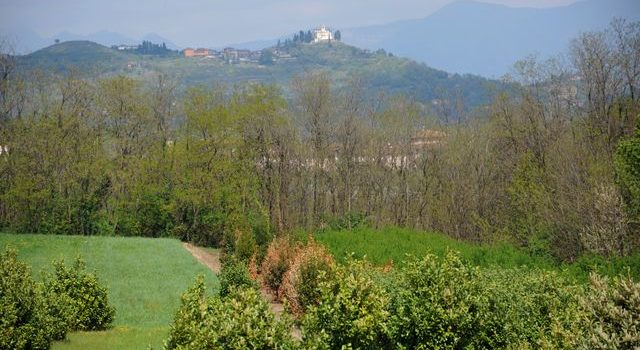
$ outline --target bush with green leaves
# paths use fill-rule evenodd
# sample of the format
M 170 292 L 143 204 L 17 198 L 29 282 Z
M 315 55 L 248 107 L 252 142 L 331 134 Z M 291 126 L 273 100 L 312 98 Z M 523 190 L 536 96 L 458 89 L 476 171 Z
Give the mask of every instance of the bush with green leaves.
M 588 349 L 640 349 L 640 283 L 634 282 L 630 277 L 617 277 L 612 280 L 592 273 L 590 284 L 590 290 L 583 299 L 581 304 L 586 312 L 585 325 L 586 334 L 581 343 L 579 348 Z
M 294 349 L 297 343 L 291 338 L 291 321 L 285 316 L 277 321 L 268 304 L 256 290 L 251 288 L 234 288 L 223 298 L 206 296 L 206 288 L 203 277 L 199 276 L 191 287 L 183 294 L 181 306 L 176 315 L 170 331 L 169 338 L 165 343 L 165 349 L 192 349 L 196 350 L 221 349 Z
M 100 284 L 95 274 L 86 271 L 84 262 L 79 256 L 71 267 L 66 266 L 63 260 L 54 262 L 55 272 L 54 278 L 48 280 L 46 284 L 46 289 L 52 293 L 63 296 L 67 301 L 68 312 L 70 313 L 70 319 L 69 323 L 70 329 L 87 331 L 92 330 L 103 330 L 109 328 L 114 318 L 115 309 L 109 305 L 107 289 Z
M 258 285 L 251 277 L 248 269 L 245 263 L 232 257 L 224 261 L 219 277 L 220 283 L 220 289 L 219 294 L 223 297 L 227 296 L 233 289 L 246 288 L 258 289 Z
M 318 285 L 319 295 L 319 303 L 310 307 L 302 321 L 302 326 L 304 341 L 311 347 L 337 349 L 343 348 L 364 349 L 383 349 L 389 347 L 389 329 L 390 313 L 387 307 L 390 298 L 385 291 L 375 280 L 373 267 L 368 262 L 351 260 L 346 265 L 337 267 L 330 278 L 323 272 Z
M 400 270 L 395 284 L 391 284 L 392 304 L 392 330 L 396 345 L 405 348 L 423 349 L 440 348 L 517 348 L 540 347 L 552 349 L 565 348 L 574 348 L 580 333 L 580 328 L 577 320 L 579 289 L 570 287 L 558 274 L 517 269 L 480 270 L 463 263 L 457 254 L 449 253 L 441 259 L 429 254 L 421 260 L 410 260 L 404 268 Z
M 0 349 L 48 349 L 52 340 L 60 340 L 65 338 L 68 328 L 67 317 L 64 306 L 64 301 L 56 295 L 44 290 L 43 286 L 33 281 L 30 269 L 27 265 L 17 260 L 17 253 L 13 250 L 0 251 Z
M 449 253 L 445 258 L 440 259 L 433 255 L 427 255 L 422 260 L 410 260 L 398 275 L 397 287 L 393 289 L 392 308 L 394 312 L 392 319 L 396 342 L 407 348 L 429 349 L 436 348 L 464 348 L 471 340 L 480 323 L 479 304 L 480 286 L 475 282 L 478 273 L 476 269 L 466 266 L 457 255 Z
M 502 348 L 506 347 L 519 348 L 567 349 L 575 349 L 582 333 L 582 326 L 579 321 L 583 313 L 579 306 L 580 297 L 584 294 L 583 288 L 571 284 L 561 276 L 554 272 L 538 270 L 523 269 L 486 269 L 481 271 L 476 282 L 481 286 L 478 311 L 481 322 L 474 331 L 473 346 L 483 348 Z

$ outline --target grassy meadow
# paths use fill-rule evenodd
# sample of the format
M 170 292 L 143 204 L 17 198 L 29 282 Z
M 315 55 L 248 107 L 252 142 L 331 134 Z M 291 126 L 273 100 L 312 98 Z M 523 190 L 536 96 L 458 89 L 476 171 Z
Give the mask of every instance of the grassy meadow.
M 36 279 L 40 278 L 42 269 L 52 271 L 51 261 L 63 258 L 70 264 L 79 253 L 85 260 L 89 271 L 95 270 L 101 282 L 109 289 L 109 301 L 116 309 L 114 327 L 108 331 L 98 332 L 81 332 L 69 333 L 67 341 L 55 342 L 52 349 L 145 349 L 150 345 L 156 349 L 161 347 L 180 302 L 180 296 L 193 281 L 196 275 L 203 274 L 212 291 L 218 289 L 218 281 L 215 275 L 202 265 L 186 251 L 179 240 L 111 237 L 60 236 L 48 235 L 8 234 L 2 233 L 0 237 L 0 248 L 12 247 L 18 251 L 19 259 L 31 265 L 33 274 Z
M 640 255 L 636 254 L 622 258 L 605 258 L 593 256 L 585 256 L 572 263 L 559 264 L 550 258 L 532 255 L 526 251 L 507 244 L 489 245 L 479 245 L 458 241 L 443 234 L 431 232 L 422 232 L 410 229 L 390 227 L 383 229 L 360 228 L 351 231 L 347 230 L 331 230 L 321 231 L 314 234 L 314 239 L 325 245 L 338 261 L 343 262 L 351 255 L 356 258 L 365 258 L 375 264 L 381 265 L 390 263 L 397 264 L 401 263 L 410 255 L 417 257 L 421 257 L 429 253 L 442 257 L 447 251 L 451 250 L 459 252 L 462 259 L 476 266 L 482 267 L 503 268 L 528 267 L 549 270 L 558 270 L 570 277 L 582 282 L 586 281 L 590 272 L 595 271 L 601 274 L 611 276 L 628 273 L 635 278 L 640 278 Z M 300 238 L 304 239 L 304 235 L 300 234 Z

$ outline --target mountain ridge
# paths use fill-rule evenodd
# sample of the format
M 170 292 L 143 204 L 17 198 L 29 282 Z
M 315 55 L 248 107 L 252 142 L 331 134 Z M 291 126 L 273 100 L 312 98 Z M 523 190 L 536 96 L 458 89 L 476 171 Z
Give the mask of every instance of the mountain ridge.
M 465 0 L 452 3 L 424 18 L 399 21 L 387 24 L 347 29 L 342 31 L 344 41 L 363 48 L 372 49 L 383 48 L 388 51 L 426 63 L 430 66 L 452 72 L 477 74 L 488 77 L 498 77 L 508 72 L 514 62 L 531 54 L 538 54 L 543 58 L 559 54 L 566 50 L 571 39 L 575 37 L 582 31 L 598 30 L 604 28 L 614 16 L 626 17 L 632 20 L 640 20 L 640 3 L 633 0 L 587 0 L 564 6 L 549 8 L 518 8 L 469 0 Z M 473 60 L 469 59 L 469 53 L 473 53 Z

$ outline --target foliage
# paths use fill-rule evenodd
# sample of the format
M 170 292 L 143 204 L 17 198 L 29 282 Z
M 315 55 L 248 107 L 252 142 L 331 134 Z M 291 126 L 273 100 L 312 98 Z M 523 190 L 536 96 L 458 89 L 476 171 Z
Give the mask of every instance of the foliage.
M 94 273 L 89 273 L 85 271 L 85 262 L 78 256 L 73 265 L 69 267 L 64 264 L 64 260 L 54 262 L 55 272 L 55 278 L 47 282 L 47 289 L 56 294 L 68 296 L 68 305 L 70 316 L 70 321 L 69 325 L 70 329 L 87 331 L 96 330 L 104 330 L 110 327 L 115 315 L 115 309 L 109 304 L 107 291 L 105 287 L 101 285 Z
M 199 277 L 192 286 L 182 295 L 182 305 L 177 313 L 170 332 L 169 338 L 165 343 L 165 349 L 290 349 L 295 346 L 290 333 L 291 323 L 286 319 L 276 320 L 268 305 L 257 291 L 253 289 L 235 289 L 222 299 L 215 297 L 206 297 L 203 279 Z
M 297 253 L 298 248 L 295 241 L 285 236 L 274 239 L 271 243 L 270 243 L 265 257 L 260 268 L 260 278 L 264 287 L 276 296 L 280 296 L 279 291 L 286 272 L 289 270 L 293 260 Z
M 311 343 L 318 342 L 332 349 L 340 348 L 369 349 L 385 348 L 388 344 L 390 313 L 387 307 L 389 296 L 374 280 L 371 267 L 368 263 L 361 261 L 350 261 L 346 265 L 336 267 L 334 276 L 328 276 L 325 272 L 320 272 L 319 293 L 319 302 L 308 309 L 302 321 L 302 327 L 304 340 Z
M 212 293 L 217 293 L 219 289 L 218 277 L 205 266 L 198 262 L 176 239 L 128 237 L 69 236 L 49 235 L 15 234 L 0 233 L 0 247 L 12 246 L 20 249 L 19 258 L 33 267 L 33 271 L 45 270 L 52 276 L 55 272 L 51 261 L 63 259 L 67 262 L 73 262 L 76 256 L 81 255 L 86 259 L 88 270 L 95 270 L 102 285 L 108 286 L 110 303 L 117 311 L 112 328 L 98 332 L 72 332 L 67 335 L 67 341 L 54 343 L 54 349 L 80 350 L 91 349 L 99 350 L 124 349 L 138 350 L 147 348 L 150 344 L 154 349 L 160 349 L 166 336 L 173 317 L 180 304 L 180 296 L 192 282 L 192 276 L 200 274 L 204 275 L 207 288 Z M 34 278 L 41 276 L 34 273 Z
M 251 277 L 246 265 L 243 261 L 239 261 L 234 258 L 231 258 L 223 264 L 219 277 L 220 281 L 220 288 L 219 292 L 220 296 L 225 297 L 230 294 L 233 290 L 246 288 L 258 290 L 258 285 Z
M 620 141 L 617 147 L 615 155 L 614 164 L 616 170 L 617 180 L 621 189 L 627 207 L 628 215 L 636 226 L 640 220 L 640 119 L 638 119 L 638 124 L 634 135 L 625 140 Z
M 306 244 L 298 249 L 293 257 L 289 267 L 283 278 L 278 294 L 282 299 L 286 299 L 290 307 L 292 313 L 297 316 L 301 316 L 309 307 L 320 304 L 320 293 L 319 286 L 321 278 L 332 278 L 333 272 L 335 265 L 334 259 L 324 246 L 314 242 L 311 237 Z
M 400 275 L 398 288 L 392 302 L 394 332 L 397 336 L 397 342 L 408 348 L 465 348 L 472 344 L 474 336 L 482 331 L 480 325 L 482 321 L 482 315 L 477 312 L 480 302 L 476 299 L 479 295 L 480 286 L 475 283 L 477 276 L 477 270 L 465 266 L 456 255 L 449 254 L 441 261 L 434 256 L 428 255 L 421 260 L 409 262 Z
M 529 247 L 535 253 L 548 252 L 548 246 L 549 226 L 544 212 L 549 206 L 549 194 L 545 184 L 544 171 L 536 161 L 533 153 L 529 152 L 524 154 L 517 164 L 512 176 L 511 182 L 506 191 L 509 199 L 509 206 L 511 210 L 505 213 L 510 216 L 508 229 L 513 236 L 516 243 L 522 246 Z
M 579 299 L 583 293 L 581 286 L 573 286 L 559 274 L 542 270 L 528 270 L 519 268 L 506 270 L 490 269 L 481 271 L 475 283 L 481 288 L 478 298 L 481 302 L 476 313 L 483 321 L 477 325 L 477 332 L 470 343 L 482 348 L 493 347 L 564 349 L 574 349 L 581 336 L 583 328 L 579 320 L 583 314 L 579 306 Z
M 611 281 L 596 274 L 591 274 L 590 289 L 582 301 L 582 306 L 585 310 L 586 333 L 579 347 L 585 349 L 634 349 L 640 347 L 640 284 L 628 277 L 618 276 Z
M 33 281 L 29 267 L 24 263 L 17 260 L 17 253 L 13 250 L 6 250 L 0 253 L 0 311 L 0 349 L 49 349 L 52 340 L 64 339 L 67 331 L 67 319 L 60 307 L 60 299 L 45 292 L 42 286 Z M 48 299 L 49 295 L 54 298 Z

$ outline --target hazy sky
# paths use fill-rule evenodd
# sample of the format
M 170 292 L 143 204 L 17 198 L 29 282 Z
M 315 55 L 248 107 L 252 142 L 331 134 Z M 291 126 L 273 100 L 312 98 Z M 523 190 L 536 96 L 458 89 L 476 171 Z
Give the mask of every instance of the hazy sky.
M 293 32 L 299 29 L 313 27 L 320 24 L 326 24 L 338 29 L 365 25 L 386 23 L 398 20 L 425 17 L 453 0 L 159 0 L 0 0 L 0 31 L 20 30 L 29 29 L 44 37 L 50 37 L 64 30 L 78 34 L 87 34 L 103 30 L 118 32 L 136 39 L 150 33 L 155 33 L 174 41 L 181 46 L 218 45 L 262 39 L 269 39 Z M 550 7 L 570 4 L 578 0 L 482 0 L 517 7 Z

